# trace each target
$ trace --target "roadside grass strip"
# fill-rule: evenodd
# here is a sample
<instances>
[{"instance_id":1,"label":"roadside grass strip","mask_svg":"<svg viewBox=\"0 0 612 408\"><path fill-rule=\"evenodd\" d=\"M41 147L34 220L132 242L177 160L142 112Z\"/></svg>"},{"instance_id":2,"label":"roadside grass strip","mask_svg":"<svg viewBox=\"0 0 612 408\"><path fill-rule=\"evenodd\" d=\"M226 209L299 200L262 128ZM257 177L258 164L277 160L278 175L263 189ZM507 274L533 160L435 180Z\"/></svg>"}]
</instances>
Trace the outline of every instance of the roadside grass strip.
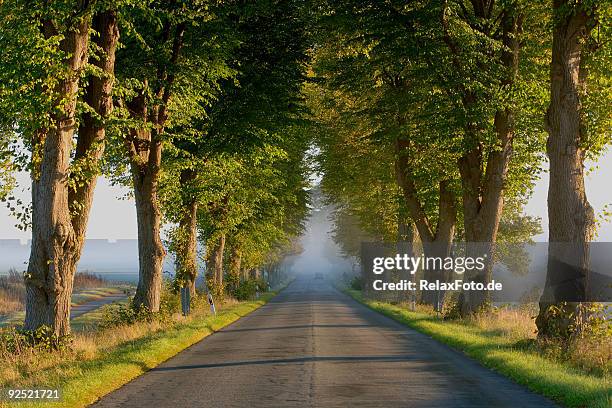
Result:
<instances>
[{"instance_id":1,"label":"roadside grass strip","mask_svg":"<svg viewBox=\"0 0 612 408\"><path fill-rule=\"evenodd\" d=\"M34 402L26 401L15 403L0 402L0 406L37 407L59 407L66 408L87 406L172 357L211 334L255 310L269 301L276 294L272 292L261 295L259 299L236 304L219 311L216 316L207 315L203 317L176 323L169 328L148 334L143 337L120 344L102 355L90 360L65 362L38 372L34 380L41 388L61 390L61 402Z\"/></svg>"}]
</instances>

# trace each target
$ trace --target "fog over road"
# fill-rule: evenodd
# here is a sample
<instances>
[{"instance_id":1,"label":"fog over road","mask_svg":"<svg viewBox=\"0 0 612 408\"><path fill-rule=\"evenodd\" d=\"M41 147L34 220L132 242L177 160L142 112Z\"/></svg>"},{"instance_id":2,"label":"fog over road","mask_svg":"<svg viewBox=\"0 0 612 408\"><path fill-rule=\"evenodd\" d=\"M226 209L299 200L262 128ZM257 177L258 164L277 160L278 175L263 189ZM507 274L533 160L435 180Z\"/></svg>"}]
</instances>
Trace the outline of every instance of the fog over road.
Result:
<instances>
[{"instance_id":1,"label":"fog over road","mask_svg":"<svg viewBox=\"0 0 612 408\"><path fill-rule=\"evenodd\" d=\"M479 365L466 357L431 339L371 310L333 289L327 280L305 275L300 277L266 305L222 330L210 336L99 401L95 407L424 407L499 407L546 408L555 406L552 402Z\"/></svg>"}]
</instances>

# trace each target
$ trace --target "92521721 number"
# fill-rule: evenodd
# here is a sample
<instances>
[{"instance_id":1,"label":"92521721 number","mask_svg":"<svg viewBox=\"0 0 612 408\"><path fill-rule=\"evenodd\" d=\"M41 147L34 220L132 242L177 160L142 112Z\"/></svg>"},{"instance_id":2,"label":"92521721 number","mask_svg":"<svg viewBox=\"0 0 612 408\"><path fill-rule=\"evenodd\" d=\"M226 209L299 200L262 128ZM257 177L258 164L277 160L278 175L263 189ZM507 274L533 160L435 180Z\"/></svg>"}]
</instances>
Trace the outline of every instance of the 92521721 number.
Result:
<instances>
[{"instance_id":1,"label":"92521721 number","mask_svg":"<svg viewBox=\"0 0 612 408\"><path fill-rule=\"evenodd\" d=\"M54 400L56 401L60 399L60 393L58 389L5 389L2 393L2 399L7 400Z\"/></svg>"}]
</instances>

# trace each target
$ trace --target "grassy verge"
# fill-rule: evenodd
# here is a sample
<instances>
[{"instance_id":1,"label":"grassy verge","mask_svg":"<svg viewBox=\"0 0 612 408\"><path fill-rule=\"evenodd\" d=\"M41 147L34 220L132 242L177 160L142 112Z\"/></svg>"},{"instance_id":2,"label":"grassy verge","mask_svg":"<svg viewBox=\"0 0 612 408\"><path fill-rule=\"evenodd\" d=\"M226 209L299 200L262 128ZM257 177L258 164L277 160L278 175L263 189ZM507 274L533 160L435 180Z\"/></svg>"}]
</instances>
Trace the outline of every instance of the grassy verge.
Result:
<instances>
[{"instance_id":1,"label":"grassy verge","mask_svg":"<svg viewBox=\"0 0 612 408\"><path fill-rule=\"evenodd\" d=\"M517 336L509 335L505 331L492 328L488 330L473 323L464 321L444 321L430 314L421 312L413 312L399 306L364 299L359 291L345 290L347 294L376 311L388 316L401 323L465 353L485 366L506 376L534 391L570 408L608 408L612 406L612 380L608 374L596 375L587 373L567 363L552 360L525 346L525 341L517 340Z\"/></svg>"},{"instance_id":2,"label":"grassy verge","mask_svg":"<svg viewBox=\"0 0 612 408\"><path fill-rule=\"evenodd\" d=\"M57 403L33 403L23 402L10 404L0 402L0 406L36 407L40 406L77 407L84 407L94 402L102 396L114 390L218 330L265 304L275 293L268 293L261 296L258 300L240 303L225 307L215 316L206 314L185 319L170 326L155 330L148 328L141 328L143 334L127 341L117 341L116 345L101 352L93 352L93 357L86 358L84 350L88 340L81 338L79 358L66 360L58 356L55 364L44 363L42 355L34 360L43 367L39 370L32 370L27 377L17 376L11 381L2 381L3 388L59 388L62 393L62 401ZM120 336L124 334L119 331L106 333L109 343L113 342L112 336ZM132 332L139 327L131 327ZM32 369L30 360L28 368Z\"/></svg>"}]
</instances>

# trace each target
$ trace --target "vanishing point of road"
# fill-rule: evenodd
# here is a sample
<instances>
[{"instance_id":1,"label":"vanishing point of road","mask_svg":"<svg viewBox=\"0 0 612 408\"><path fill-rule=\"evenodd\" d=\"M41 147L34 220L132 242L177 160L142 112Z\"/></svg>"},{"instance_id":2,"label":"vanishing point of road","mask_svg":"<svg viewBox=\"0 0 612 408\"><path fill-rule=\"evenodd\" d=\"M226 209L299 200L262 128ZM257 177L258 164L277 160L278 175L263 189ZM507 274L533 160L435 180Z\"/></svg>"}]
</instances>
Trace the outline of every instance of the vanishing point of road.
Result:
<instances>
[{"instance_id":1,"label":"vanishing point of road","mask_svg":"<svg viewBox=\"0 0 612 408\"><path fill-rule=\"evenodd\" d=\"M325 280L304 276L297 279L267 304L193 346L103 398L94 407L141 407L158 408L173 407L390 407L543 408L556 407L552 402L483 367L458 352L369 309L336 290Z\"/></svg>"}]
</instances>

